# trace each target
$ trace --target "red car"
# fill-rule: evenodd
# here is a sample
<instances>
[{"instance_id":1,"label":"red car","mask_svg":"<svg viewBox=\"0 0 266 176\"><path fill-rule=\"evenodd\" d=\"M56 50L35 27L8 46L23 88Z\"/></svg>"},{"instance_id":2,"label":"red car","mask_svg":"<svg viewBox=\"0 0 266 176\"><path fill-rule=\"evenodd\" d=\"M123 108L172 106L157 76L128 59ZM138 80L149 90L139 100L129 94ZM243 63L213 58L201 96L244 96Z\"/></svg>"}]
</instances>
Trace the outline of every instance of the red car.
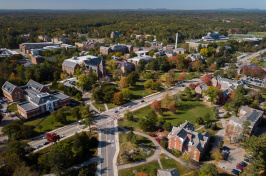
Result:
<instances>
[{"instance_id":1,"label":"red car","mask_svg":"<svg viewBox=\"0 0 266 176\"><path fill-rule=\"evenodd\" d=\"M243 167L239 164L235 167L241 170L242 171L243 171Z\"/></svg>"}]
</instances>

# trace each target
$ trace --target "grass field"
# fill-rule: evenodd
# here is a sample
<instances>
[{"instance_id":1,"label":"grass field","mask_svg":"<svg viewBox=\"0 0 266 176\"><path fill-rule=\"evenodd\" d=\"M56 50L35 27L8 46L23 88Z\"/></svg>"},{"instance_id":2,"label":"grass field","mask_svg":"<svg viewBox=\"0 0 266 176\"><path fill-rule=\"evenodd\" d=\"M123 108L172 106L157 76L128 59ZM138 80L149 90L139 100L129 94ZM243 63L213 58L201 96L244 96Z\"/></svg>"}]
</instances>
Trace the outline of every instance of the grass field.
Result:
<instances>
[{"instance_id":1,"label":"grass field","mask_svg":"<svg viewBox=\"0 0 266 176\"><path fill-rule=\"evenodd\" d=\"M132 144L131 142L126 139L128 134L119 134L119 142L120 148L118 158L118 164L124 164L133 163L139 161L140 161L149 157L153 155L154 154L154 150L153 149L150 155L148 155L144 152L140 150L139 149L139 145L142 145L149 146L153 147L155 145L149 139L139 135L136 135L135 133L137 141L136 144ZM125 151L129 151L133 149L137 150L139 150L138 154L135 160L133 161L127 161L127 160L122 158L122 155Z\"/></svg>"},{"instance_id":2,"label":"grass field","mask_svg":"<svg viewBox=\"0 0 266 176\"><path fill-rule=\"evenodd\" d=\"M203 75L203 73L195 73L194 71L193 73L191 72L192 74L191 74L190 75L189 77L189 72L188 74L186 71L187 76L185 80L189 80L199 77ZM175 80L177 80L179 76L182 72L175 72ZM160 78L161 78L163 74L163 73L158 76ZM194 75L193 77L192 73L193 74L194 73Z\"/></svg>"},{"instance_id":3,"label":"grass field","mask_svg":"<svg viewBox=\"0 0 266 176\"><path fill-rule=\"evenodd\" d=\"M106 110L104 104L103 103L99 103L99 104L95 102L92 103L95 108L99 111L99 107L101 111L102 112Z\"/></svg>"},{"instance_id":4,"label":"grass field","mask_svg":"<svg viewBox=\"0 0 266 176\"><path fill-rule=\"evenodd\" d=\"M175 160L171 158L170 159L166 159L166 155L165 154L161 154L160 157L160 159L163 169L167 169L176 168L178 171L180 175L185 175L183 174L190 173L192 170L191 169L182 165L178 162Z\"/></svg>"},{"instance_id":5,"label":"grass field","mask_svg":"<svg viewBox=\"0 0 266 176\"><path fill-rule=\"evenodd\" d=\"M39 123L45 118L43 117L30 121L23 123L26 125L35 126Z\"/></svg>"},{"instance_id":6,"label":"grass field","mask_svg":"<svg viewBox=\"0 0 266 176\"><path fill-rule=\"evenodd\" d=\"M20 104L22 102L17 102L19 103L15 103L7 107L7 110L10 112L17 112L18 111L17 106L17 104Z\"/></svg>"},{"instance_id":7,"label":"grass field","mask_svg":"<svg viewBox=\"0 0 266 176\"><path fill-rule=\"evenodd\" d=\"M202 117L208 112L212 118L213 114L212 107L207 105L203 102L195 101L181 101L176 111L176 113L173 113L169 111L165 112L164 113L162 117L158 117L158 119L162 118L167 121L171 123L173 125L177 125L178 122L182 121L183 123L187 120L193 124L195 124L196 117ZM142 131L139 127L137 122L133 121L122 120L118 122L120 126L133 130L142 132ZM147 116L149 112L150 108L150 105L147 106L138 110L134 112L134 115L136 119Z\"/></svg>"},{"instance_id":8,"label":"grass field","mask_svg":"<svg viewBox=\"0 0 266 176\"><path fill-rule=\"evenodd\" d=\"M161 168L160 167L157 161L153 161L148 163L147 163L140 166L130 168L121 170L118 171L119 176L135 176L135 173L134 175L133 170L136 170L137 172L141 172L149 174L151 176L157 176L157 173L154 171Z\"/></svg>"}]
</instances>

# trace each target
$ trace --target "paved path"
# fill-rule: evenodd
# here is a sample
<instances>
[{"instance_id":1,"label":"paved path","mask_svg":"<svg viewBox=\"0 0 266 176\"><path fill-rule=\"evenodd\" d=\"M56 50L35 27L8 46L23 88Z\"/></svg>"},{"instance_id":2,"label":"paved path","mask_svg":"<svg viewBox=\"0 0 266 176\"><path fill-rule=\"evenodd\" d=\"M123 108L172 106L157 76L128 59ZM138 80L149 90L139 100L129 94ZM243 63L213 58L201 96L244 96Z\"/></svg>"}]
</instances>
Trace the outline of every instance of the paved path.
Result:
<instances>
[{"instance_id":1,"label":"paved path","mask_svg":"<svg viewBox=\"0 0 266 176\"><path fill-rule=\"evenodd\" d=\"M154 155L146 159L135 163L124 165L118 166L118 169L124 169L133 167L141 165L145 163L150 162L159 158L160 153L164 153L165 154L169 157L175 160L181 164L185 166L189 166L188 165L188 164L184 162L180 159L176 157L172 154L159 145L159 143L152 137L148 135L138 132L134 131L135 134L140 135L147 138L153 142L156 148ZM197 169L198 167L193 165L189 165L192 169ZM128 132L130 130L128 130L124 128L119 126L119 128L123 129L123 130Z\"/></svg>"}]
</instances>

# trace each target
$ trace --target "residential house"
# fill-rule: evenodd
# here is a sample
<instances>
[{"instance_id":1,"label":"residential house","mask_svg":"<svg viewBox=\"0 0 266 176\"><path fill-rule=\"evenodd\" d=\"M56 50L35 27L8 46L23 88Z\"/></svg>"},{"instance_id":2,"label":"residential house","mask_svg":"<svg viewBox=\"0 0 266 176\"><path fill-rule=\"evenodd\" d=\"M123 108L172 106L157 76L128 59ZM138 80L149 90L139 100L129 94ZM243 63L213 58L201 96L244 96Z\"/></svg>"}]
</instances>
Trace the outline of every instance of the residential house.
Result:
<instances>
[{"instance_id":1,"label":"residential house","mask_svg":"<svg viewBox=\"0 0 266 176\"><path fill-rule=\"evenodd\" d=\"M231 135L235 136L239 136L243 130L243 125L244 121L248 121L250 122L250 126L249 127L251 131L251 133L252 135L255 131L257 127L261 122L263 118L264 111L263 111L248 107L249 106L242 106L238 115L238 117L234 116L231 117L229 122L227 126L226 134L229 136Z\"/></svg>"},{"instance_id":2,"label":"residential house","mask_svg":"<svg viewBox=\"0 0 266 176\"><path fill-rule=\"evenodd\" d=\"M180 176L180 175L177 169L175 168L171 168L173 169L161 169L157 170L157 176Z\"/></svg>"},{"instance_id":3,"label":"residential house","mask_svg":"<svg viewBox=\"0 0 266 176\"><path fill-rule=\"evenodd\" d=\"M243 85L243 81L242 80L236 81L230 79L219 77L221 76L217 76L217 77L212 78L212 84L215 88L216 87L220 84L221 90L225 96L226 97L234 90L238 87L238 86Z\"/></svg>"},{"instance_id":4,"label":"residential house","mask_svg":"<svg viewBox=\"0 0 266 176\"><path fill-rule=\"evenodd\" d=\"M38 39L45 42L51 42L51 37L49 37L44 35L40 35L39 34Z\"/></svg>"},{"instance_id":5,"label":"residential house","mask_svg":"<svg viewBox=\"0 0 266 176\"><path fill-rule=\"evenodd\" d=\"M117 31L113 32L113 30L110 35L110 38L118 38L119 36L120 34L121 36L121 32Z\"/></svg>"},{"instance_id":6,"label":"residential house","mask_svg":"<svg viewBox=\"0 0 266 176\"><path fill-rule=\"evenodd\" d=\"M121 69L123 72L123 73L127 72L125 73L129 73L135 69L135 65L133 63L125 61L120 60L116 60L117 64L117 69Z\"/></svg>"},{"instance_id":7,"label":"residential house","mask_svg":"<svg viewBox=\"0 0 266 176\"><path fill-rule=\"evenodd\" d=\"M52 42L58 44L59 43L70 44L71 43L71 39L65 38L55 37L51 39Z\"/></svg>"},{"instance_id":8,"label":"residential house","mask_svg":"<svg viewBox=\"0 0 266 176\"><path fill-rule=\"evenodd\" d=\"M199 53L194 53L196 54L188 54L186 58L190 58L192 62L193 62L198 59L204 62L205 62L206 58L206 57Z\"/></svg>"},{"instance_id":9,"label":"residential house","mask_svg":"<svg viewBox=\"0 0 266 176\"><path fill-rule=\"evenodd\" d=\"M181 152L185 152L189 154L192 159L199 162L201 158L206 150L209 144L210 138L210 134L207 132L202 133L198 133L194 131L194 125L193 125L188 121L183 124L182 124L178 127L173 127L171 132L168 135L168 148L171 149L179 150Z\"/></svg>"},{"instance_id":10,"label":"residential house","mask_svg":"<svg viewBox=\"0 0 266 176\"><path fill-rule=\"evenodd\" d=\"M187 50L183 48L177 48L173 49L174 52L178 54L183 54L187 53Z\"/></svg>"},{"instance_id":11,"label":"residential house","mask_svg":"<svg viewBox=\"0 0 266 176\"><path fill-rule=\"evenodd\" d=\"M208 88L208 86L204 83L205 84L198 85L195 89L195 93L199 94L200 96L203 92L203 90L207 90Z\"/></svg>"}]
</instances>

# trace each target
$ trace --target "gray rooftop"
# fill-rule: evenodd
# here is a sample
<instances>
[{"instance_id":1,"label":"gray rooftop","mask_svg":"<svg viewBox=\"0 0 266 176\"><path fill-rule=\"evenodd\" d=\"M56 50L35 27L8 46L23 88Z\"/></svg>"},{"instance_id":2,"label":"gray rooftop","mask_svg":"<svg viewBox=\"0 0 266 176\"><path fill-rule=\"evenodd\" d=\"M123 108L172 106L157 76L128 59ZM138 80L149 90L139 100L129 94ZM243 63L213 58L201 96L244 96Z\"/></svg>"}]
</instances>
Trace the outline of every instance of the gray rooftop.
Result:
<instances>
[{"instance_id":1,"label":"gray rooftop","mask_svg":"<svg viewBox=\"0 0 266 176\"><path fill-rule=\"evenodd\" d=\"M12 93L12 92L17 86L7 81L6 81L2 87L3 90L10 94Z\"/></svg>"},{"instance_id":2,"label":"gray rooftop","mask_svg":"<svg viewBox=\"0 0 266 176\"><path fill-rule=\"evenodd\" d=\"M58 92L54 93L52 95L60 100L63 100L68 98L70 97L62 93Z\"/></svg>"},{"instance_id":3,"label":"gray rooftop","mask_svg":"<svg viewBox=\"0 0 266 176\"><path fill-rule=\"evenodd\" d=\"M63 60L65 61L62 63L62 66L70 68L75 68L75 66L79 63L72 62L67 60Z\"/></svg>"},{"instance_id":4,"label":"gray rooftop","mask_svg":"<svg viewBox=\"0 0 266 176\"><path fill-rule=\"evenodd\" d=\"M30 79L28 83L26 84L36 91L40 92L41 90L44 86L41 84L35 81Z\"/></svg>"},{"instance_id":5,"label":"gray rooftop","mask_svg":"<svg viewBox=\"0 0 266 176\"><path fill-rule=\"evenodd\" d=\"M25 102L24 102L20 104L17 105L19 106L25 110L28 111L33 110L37 108L38 108L38 106L34 106L34 105L27 101Z\"/></svg>"}]
</instances>

